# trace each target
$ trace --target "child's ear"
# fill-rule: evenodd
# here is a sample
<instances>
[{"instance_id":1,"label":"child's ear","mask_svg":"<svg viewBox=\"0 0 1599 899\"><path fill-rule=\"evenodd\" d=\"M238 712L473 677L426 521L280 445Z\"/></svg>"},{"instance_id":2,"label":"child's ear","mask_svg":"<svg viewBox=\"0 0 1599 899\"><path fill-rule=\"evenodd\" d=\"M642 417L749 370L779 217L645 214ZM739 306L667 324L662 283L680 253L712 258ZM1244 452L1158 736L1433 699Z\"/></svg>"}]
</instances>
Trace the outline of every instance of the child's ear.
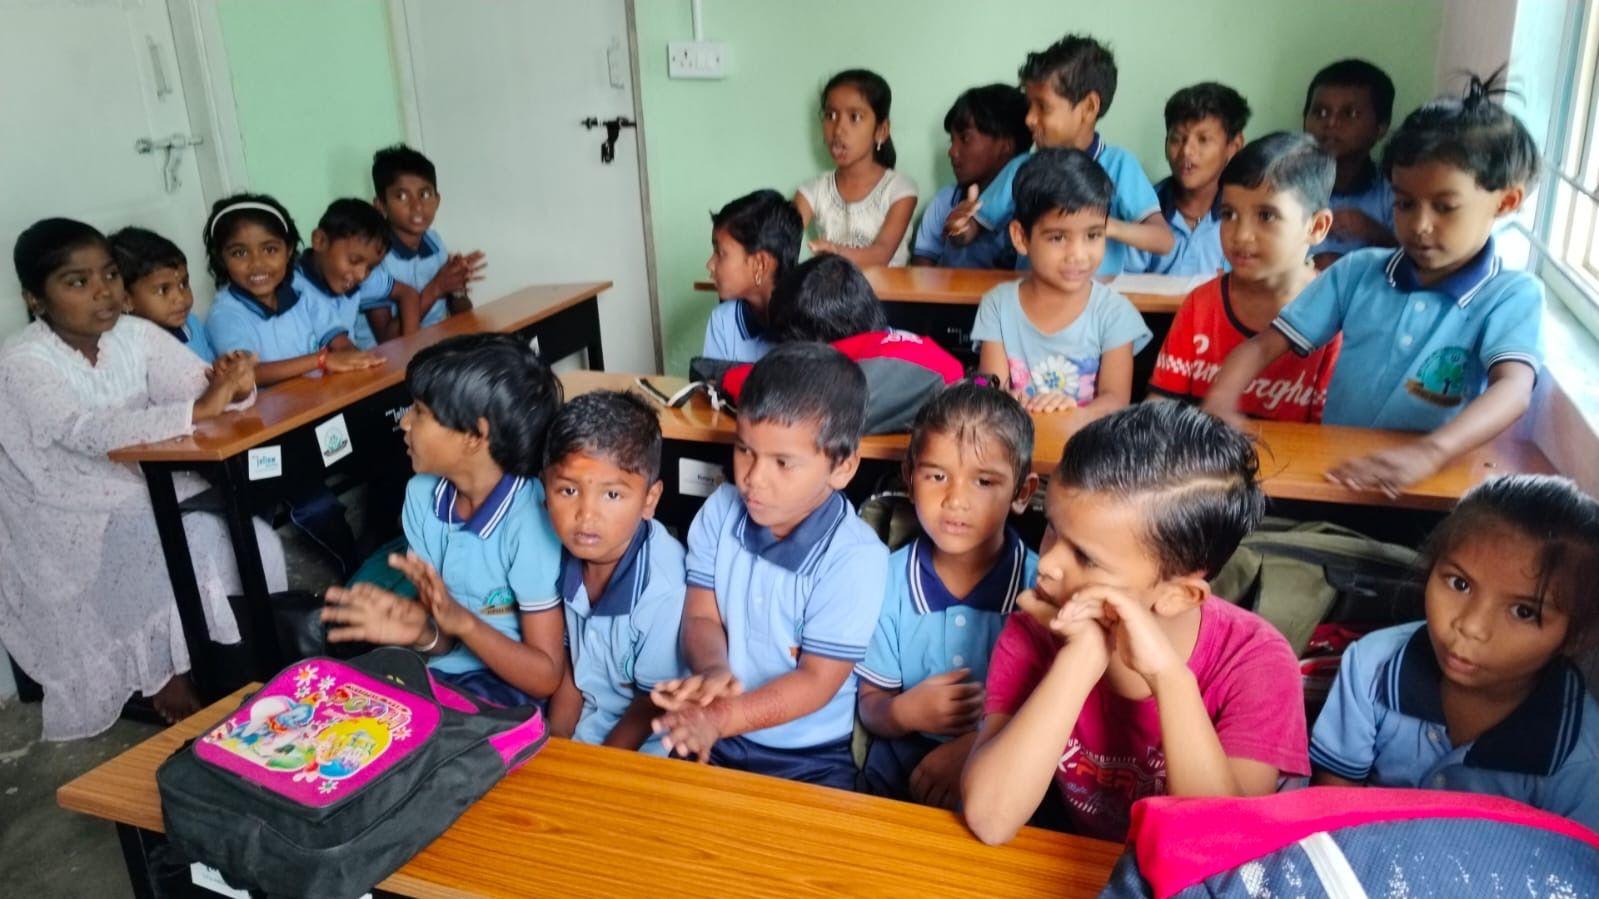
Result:
<instances>
[{"instance_id":1,"label":"child's ear","mask_svg":"<svg viewBox=\"0 0 1599 899\"><path fill-rule=\"evenodd\" d=\"M649 520L653 519L658 504L664 492L664 480L657 479L647 490L642 515L643 520Z\"/></svg>"},{"instance_id":2,"label":"child's ear","mask_svg":"<svg viewBox=\"0 0 1599 899\"><path fill-rule=\"evenodd\" d=\"M1102 104L1102 99L1099 91L1089 91L1079 103L1080 109L1086 114L1090 116L1096 121L1099 117Z\"/></svg>"},{"instance_id":3,"label":"child's ear","mask_svg":"<svg viewBox=\"0 0 1599 899\"><path fill-rule=\"evenodd\" d=\"M890 120L884 118L877 126L874 132L874 140L876 144L882 144L890 138L891 126Z\"/></svg>"},{"instance_id":4,"label":"child's ear","mask_svg":"<svg viewBox=\"0 0 1599 899\"><path fill-rule=\"evenodd\" d=\"M490 434L490 427L486 418L480 416L476 421L474 432L466 435L467 447L469 451L475 452L488 447Z\"/></svg>"},{"instance_id":5,"label":"child's ear","mask_svg":"<svg viewBox=\"0 0 1599 899\"><path fill-rule=\"evenodd\" d=\"M776 258L769 252L762 249L749 256L755 267L755 275L754 280L757 285L764 285L769 279L774 280L773 276L776 268Z\"/></svg>"},{"instance_id":6,"label":"child's ear","mask_svg":"<svg viewBox=\"0 0 1599 899\"><path fill-rule=\"evenodd\" d=\"M383 200L381 196L374 196L372 200L372 204L379 212L383 214L386 221L386 211L383 204Z\"/></svg>"},{"instance_id":7,"label":"child's ear","mask_svg":"<svg viewBox=\"0 0 1599 899\"><path fill-rule=\"evenodd\" d=\"M1012 219L1009 225L1009 235L1013 246L1017 253L1023 256L1028 254L1028 244L1026 231L1018 220Z\"/></svg>"},{"instance_id":8,"label":"child's ear","mask_svg":"<svg viewBox=\"0 0 1599 899\"><path fill-rule=\"evenodd\" d=\"M1311 216L1307 238L1309 246L1314 247L1326 239L1333 222L1333 211L1329 208L1324 208L1317 211Z\"/></svg>"},{"instance_id":9,"label":"child's ear","mask_svg":"<svg viewBox=\"0 0 1599 899\"><path fill-rule=\"evenodd\" d=\"M1172 617L1199 606L1210 594L1208 582L1204 577L1197 575L1187 575L1167 579L1157 587L1157 597L1152 609L1157 616Z\"/></svg>"},{"instance_id":10,"label":"child's ear","mask_svg":"<svg viewBox=\"0 0 1599 899\"><path fill-rule=\"evenodd\" d=\"M25 305L30 316L36 319L42 319L44 316L44 304L33 294L27 290L23 290L22 295Z\"/></svg>"},{"instance_id":11,"label":"child's ear","mask_svg":"<svg viewBox=\"0 0 1599 899\"><path fill-rule=\"evenodd\" d=\"M1011 505L1012 513L1018 515L1026 514L1033 495L1039 486L1040 480L1036 473L1029 472L1022 481L1017 490Z\"/></svg>"},{"instance_id":12,"label":"child's ear","mask_svg":"<svg viewBox=\"0 0 1599 899\"><path fill-rule=\"evenodd\" d=\"M327 234L322 229L318 228L313 230L311 238L311 245L314 252L318 254L326 252L329 248L331 242Z\"/></svg>"},{"instance_id":13,"label":"child's ear","mask_svg":"<svg viewBox=\"0 0 1599 899\"><path fill-rule=\"evenodd\" d=\"M1227 143L1225 157L1228 162L1242 149L1246 142L1242 131L1237 134L1232 136Z\"/></svg>"},{"instance_id":14,"label":"child's ear","mask_svg":"<svg viewBox=\"0 0 1599 899\"><path fill-rule=\"evenodd\" d=\"M828 485L835 490L841 490L848 486L858 469L860 462L860 457L858 449L849 456L833 465L828 477Z\"/></svg>"},{"instance_id":15,"label":"child's ear","mask_svg":"<svg viewBox=\"0 0 1599 899\"><path fill-rule=\"evenodd\" d=\"M1525 186L1520 184L1507 187L1501 192L1495 217L1502 217L1513 213L1519 209L1525 198Z\"/></svg>"}]
</instances>

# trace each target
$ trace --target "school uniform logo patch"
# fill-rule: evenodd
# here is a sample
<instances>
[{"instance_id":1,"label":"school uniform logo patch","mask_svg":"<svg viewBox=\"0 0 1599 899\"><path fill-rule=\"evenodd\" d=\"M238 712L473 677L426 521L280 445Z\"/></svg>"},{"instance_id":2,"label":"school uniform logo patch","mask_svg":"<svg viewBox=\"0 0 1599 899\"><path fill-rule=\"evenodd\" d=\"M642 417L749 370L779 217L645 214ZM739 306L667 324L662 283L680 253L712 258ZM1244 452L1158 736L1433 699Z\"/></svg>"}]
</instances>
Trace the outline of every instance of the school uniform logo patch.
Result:
<instances>
[{"instance_id":1,"label":"school uniform logo patch","mask_svg":"<svg viewBox=\"0 0 1599 899\"><path fill-rule=\"evenodd\" d=\"M1431 353L1417 370L1415 377L1407 380L1406 388L1409 393L1424 401L1443 407L1451 407L1459 405L1464 401L1465 391L1473 365L1471 353L1460 347L1447 347Z\"/></svg>"}]
</instances>

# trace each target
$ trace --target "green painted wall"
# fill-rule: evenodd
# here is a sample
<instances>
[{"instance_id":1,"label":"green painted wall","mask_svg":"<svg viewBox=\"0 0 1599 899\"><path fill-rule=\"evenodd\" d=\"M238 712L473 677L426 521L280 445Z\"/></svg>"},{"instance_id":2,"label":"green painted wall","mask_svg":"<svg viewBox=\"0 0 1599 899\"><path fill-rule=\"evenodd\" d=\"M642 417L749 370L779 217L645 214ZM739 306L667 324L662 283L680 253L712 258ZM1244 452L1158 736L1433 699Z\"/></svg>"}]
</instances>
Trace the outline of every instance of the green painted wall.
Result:
<instances>
[{"instance_id":1,"label":"green painted wall","mask_svg":"<svg viewBox=\"0 0 1599 899\"><path fill-rule=\"evenodd\" d=\"M1387 69L1400 87L1396 108L1407 111L1432 91L1440 10L1436 0L1409 2L1274 0L1140 0L1115 4L1077 0L1010 0L1002 5L959 0L704 0L707 37L730 44L731 65L726 80L676 81L666 78L666 42L692 38L689 0L637 0L637 23L653 224L668 372L681 374L700 347L713 296L691 290L710 247L707 211L751 189L768 186L787 192L829 164L820 144L816 91L833 71L859 65L879 70L896 90L892 116L901 169L916 180L924 197L949 180L942 116L958 92L973 84L1013 80L1024 55L1071 30L1087 31L1108 42L1117 55L1121 83L1101 130L1108 140L1133 150L1155 178L1164 175L1162 106L1173 89L1210 78L1230 84L1248 96L1255 113L1250 135L1299 126L1304 87L1316 69L1338 57L1359 55Z\"/></svg>"},{"instance_id":2,"label":"green painted wall","mask_svg":"<svg viewBox=\"0 0 1599 899\"><path fill-rule=\"evenodd\" d=\"M371 197L370 164L373 150L404 139L385 0L221 0L219 8L251 189L272 194L287 206L306 238L330 200L342 196Z\"/></svg>"}]
</instances>

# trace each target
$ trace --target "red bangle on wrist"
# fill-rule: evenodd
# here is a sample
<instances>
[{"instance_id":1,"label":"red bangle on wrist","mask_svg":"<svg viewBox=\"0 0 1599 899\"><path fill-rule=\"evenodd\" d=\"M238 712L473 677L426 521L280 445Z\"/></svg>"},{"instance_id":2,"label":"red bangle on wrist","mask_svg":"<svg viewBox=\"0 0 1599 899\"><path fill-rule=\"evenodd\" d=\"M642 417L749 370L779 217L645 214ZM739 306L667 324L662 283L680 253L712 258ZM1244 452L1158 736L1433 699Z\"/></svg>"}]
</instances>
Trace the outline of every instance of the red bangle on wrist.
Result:
<instances>
[{"instance_id":1,"label":"red bangle on wrist","mask_svg":"<svg viewBox=\"0 0 1599 899\"><path fill-rule=\"evenodd\" d=\"M327 372L327 362L329 351L327 347L323 347L319 352L317 358L317 369L323 372Z\"/></svg>"}]
</instances>

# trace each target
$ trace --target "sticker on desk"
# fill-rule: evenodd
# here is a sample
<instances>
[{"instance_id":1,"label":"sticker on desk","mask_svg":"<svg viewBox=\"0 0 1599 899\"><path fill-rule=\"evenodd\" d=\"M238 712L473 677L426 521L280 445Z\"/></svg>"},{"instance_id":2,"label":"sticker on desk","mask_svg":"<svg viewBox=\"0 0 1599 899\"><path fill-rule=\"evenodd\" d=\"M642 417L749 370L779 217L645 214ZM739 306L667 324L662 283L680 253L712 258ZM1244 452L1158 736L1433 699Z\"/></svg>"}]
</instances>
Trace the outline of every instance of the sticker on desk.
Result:
<instances>
[{"instance_id":1,"label":"sticker on desk","mask_svg":"<svg viewBox=\"0 0 1599 899\"><path fill-rule=\"evenodd\" d=\"M190 867L191 881L194 885L211 892L237 899L250 899L250 893L229 886L219 870L200 863L191 863ZM372 894L368 891L359 899L372 899Z\"/></svg>"},{"instance_id":2,"label":"sticker on desk","mask_svg":"<svg viewBox=\"0 0 1599 899\"><path fill-rule=\"evenodd\" d=\"M727 479L722 465L685 458L679 460L678 483L678 494L689 496L708 497Z\"/></svg>"},{"instance_id":3,"label":"sticker on desk","mask_svg":"<svg viewBox=\"0 0 1599 899\"><path fill-rule=\"evenodd\" d=\"M325 467L329 466L348 455L353 451L350 435L343 414L341 413L314 428L317 444Z\"/></svg>"},{"instance_id":4,"label":"sticker on desk","mask_svg":"<svg viewBox=\"0 0 1599 899\"><path fill-rule=\"evenodd\" d=\"M251 481L261 480L279 477L283 474L281 447L276 445L247 450L247 478Z\"/></svg>"}]
</instances>

